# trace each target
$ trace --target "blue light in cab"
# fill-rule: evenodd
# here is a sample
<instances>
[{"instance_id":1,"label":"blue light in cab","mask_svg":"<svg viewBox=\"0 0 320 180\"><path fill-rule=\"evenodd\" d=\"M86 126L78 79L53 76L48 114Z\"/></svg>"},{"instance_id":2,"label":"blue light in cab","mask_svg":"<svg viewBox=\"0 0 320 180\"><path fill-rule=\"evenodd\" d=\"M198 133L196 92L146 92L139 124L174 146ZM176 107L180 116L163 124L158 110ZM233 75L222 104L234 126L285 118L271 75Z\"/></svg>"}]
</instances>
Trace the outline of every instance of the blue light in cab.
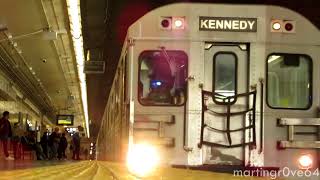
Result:
<instances>
[{"instance_id":1,"label":"blue light in cab","mask_svg":"<svg viewBox=\"0 0 320 180\"><path fill-rule=\"evenodd\" d=\"M158 80L152 80L151 84L152 88L157 88L161 86L162 84L162 82Z\"/></svg>"}]
</instances>

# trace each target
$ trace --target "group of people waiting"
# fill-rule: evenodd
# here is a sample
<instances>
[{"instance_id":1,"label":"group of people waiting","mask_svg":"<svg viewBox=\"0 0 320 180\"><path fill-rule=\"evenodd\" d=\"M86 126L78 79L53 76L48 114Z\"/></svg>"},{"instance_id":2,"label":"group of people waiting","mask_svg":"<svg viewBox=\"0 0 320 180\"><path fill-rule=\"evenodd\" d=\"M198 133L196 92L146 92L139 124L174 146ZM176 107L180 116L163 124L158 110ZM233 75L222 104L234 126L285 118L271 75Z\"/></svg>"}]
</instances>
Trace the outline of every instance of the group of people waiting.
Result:
<instances>
[{"instance_id":1,"label":"group of people waiting","mask_svg":"<svg viewBox=\"0 0 320 180\"><path fill-rule=\"evenodd\" d=\"M67 159L66 152L68 145L68 139L71 139L70 143L69 148L73 153L72 159L76 160L80 160L80 136L78 132L74 133L72 137L70 137L68 132L59 133L59 129L57 126L52 133L44 132L39 143L37 140L36 131L24 131L18 127L20 127L18 123L14 124L13 130L10 123L9 118L10 113L7 111L5 111L2 118L0 120L0 137L1 143L3 147L3 151L6 160L13 160L18 158L18 147L24 151L34 151L38 160L47 160ZM13 151L13 157L9 155L8 146L9 141L12 145Z\"/></svg>"},{"instance_id":2,"label":"group of people waiting","mask_svg":"<svg viewBox=\"0 0 320 180\"><path fill-rule=\"evenodd\" d=\"M68 139L70 138L67 138L68 132L60 133L59 132L59 128L55 128L54 133L53 131L50 135L46 132L44 132L42 138L41 136L40 144L42 148L45 155L46 159L67 159L66 152L68 145ZM72 159L76 160L80 160L80 137L78 132L74 133L76 134L73 134L71 143L69 147L70 151L74 152L73 153Z\"/></svg>"}]
</instances>

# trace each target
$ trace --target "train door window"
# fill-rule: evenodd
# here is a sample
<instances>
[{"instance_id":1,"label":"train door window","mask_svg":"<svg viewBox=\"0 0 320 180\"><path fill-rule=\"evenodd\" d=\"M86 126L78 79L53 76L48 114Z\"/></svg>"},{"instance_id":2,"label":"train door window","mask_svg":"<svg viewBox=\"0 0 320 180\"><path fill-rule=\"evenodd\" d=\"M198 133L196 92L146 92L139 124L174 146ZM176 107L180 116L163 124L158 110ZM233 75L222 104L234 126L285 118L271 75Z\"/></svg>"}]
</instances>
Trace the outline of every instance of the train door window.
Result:
<instances>
[{"instance_id":1,"label":"train door window","mask_svg":"<svg viewBox=\"0 0 320 180\"><path fill-rule=\"evenodd\" d=\"M237 57L235 53L231 52L218 52L214 55L213 70L214 68L213 75L213 88L215 95L213 100L217 103L222 103L225 98L230 96L234 96L236 93L237 87ZM231 99L230 103L235 102L235 99Z\"/></svg>"},{"instance_id":2,"label":"train door window","mask_svg":"<svg viewBox=\"0 0 320 180\"><path fill-rule=\"evenodd\" d=\"M311 106L312 100L312 59L308 56L304 55L292 54L270 54L267 59L267 101L268 105L272 108L299 109L307 109Z\"/></svg>"},{"instance_id":3,"label":"train door window","mask_svg":"<svg viewBox=\"0 0 320 180\"><path fill-rule=\"evenodd\" d=\"M183 105L186 99L187 77L187 62L188 56L182 51L166 50L150 50L142 52L139 57L139 75L138 96L139 102L143 105L165 105L176 106Z\"/></svg>"}]
</instances>

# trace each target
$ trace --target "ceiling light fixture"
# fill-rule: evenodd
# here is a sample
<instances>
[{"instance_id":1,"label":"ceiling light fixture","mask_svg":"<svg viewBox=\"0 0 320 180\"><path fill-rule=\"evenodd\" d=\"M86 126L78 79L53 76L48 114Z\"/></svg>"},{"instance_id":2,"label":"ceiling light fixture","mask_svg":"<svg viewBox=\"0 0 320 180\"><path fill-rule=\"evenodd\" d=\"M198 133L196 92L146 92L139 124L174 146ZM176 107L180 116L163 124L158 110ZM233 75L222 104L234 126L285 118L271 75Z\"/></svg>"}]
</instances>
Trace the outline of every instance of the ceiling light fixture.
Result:
<instances>
[{"instance_id":1,"label":"ceiling light fixture","mask_svg":"<svg viewBox=\"0 0 320 180\"><path fill-rule=\"evenodd\" d=\"M68 13L69 17L71 32L73 43L76 60L77 64L78 74L81 90L82 104L83 105L84 117L86 126L87 136L90 137L89 130L88 109L87 98L86 77L84 73L84 66L85 58L83 48L83 41L81 27L81 21L80 4L80 0L66 0L68 9Z\"/></svg>"}]
</instances>

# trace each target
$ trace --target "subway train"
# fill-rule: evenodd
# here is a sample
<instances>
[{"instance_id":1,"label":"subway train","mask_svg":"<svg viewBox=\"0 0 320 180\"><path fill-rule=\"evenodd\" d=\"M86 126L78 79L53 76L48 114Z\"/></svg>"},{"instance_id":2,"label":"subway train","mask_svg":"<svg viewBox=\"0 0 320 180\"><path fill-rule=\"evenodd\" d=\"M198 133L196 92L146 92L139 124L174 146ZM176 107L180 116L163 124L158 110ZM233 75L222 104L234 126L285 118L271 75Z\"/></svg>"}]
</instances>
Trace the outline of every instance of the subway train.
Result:
<instances>
[{"instance_id":1,"label":"subway train","mask_svg":"<svg viewBox=\"0 0 320 180\"><path fill-rule=\"evenodd\" d=\"M97 140L97 160L126 161L129 166L164 166L205 168L234 167L256 167L276 169L280 170L284 168L297 169L318 169L320 162L320 120L319 113L320 93L318 89L320 74L320 36L319 29L307 19L296 12L282 7L265 5L204 4L200 3L178 3L164 6L151 11L139 19L129 27L103 117Z\"/></svg>"}]
</instances>

